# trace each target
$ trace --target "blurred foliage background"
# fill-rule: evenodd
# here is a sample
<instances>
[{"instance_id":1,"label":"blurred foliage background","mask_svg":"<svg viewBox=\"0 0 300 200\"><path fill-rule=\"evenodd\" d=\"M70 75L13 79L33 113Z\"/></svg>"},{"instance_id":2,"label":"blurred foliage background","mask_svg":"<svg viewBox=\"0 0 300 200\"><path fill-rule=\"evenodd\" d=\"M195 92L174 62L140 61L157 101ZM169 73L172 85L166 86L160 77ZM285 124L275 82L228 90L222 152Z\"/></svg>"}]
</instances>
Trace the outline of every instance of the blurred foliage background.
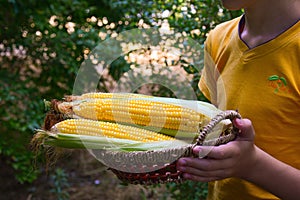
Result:
<instances>
[{"instance_id":1,"label":"blurred foliage background","mask_svg":"<svg viewBox=\"0 0 300 200\"><path fill-rule=\"evenodd\" d=\"M78 69L86 57L100 42L116 36L126 30L167 26L171 29L202 44L204 43L207 33L219 23L233 18L240 15L241 11L230 11L223 9L219 1L215 0L168 0L164 1L160 0L58 0L54 1L46 0L41 1L35 0L0 0L0 126L0 158L2 162L10 166L15 172L15 178L21 183L33 182L39 175L40 170L33 167L33 154L29 148L29 141L34 133L34 129L39 128L43 122L45 111L43 99L61 98L64 94L71 94ZM138 65L128 61L128 54L120 57L110 64L107 75L100 80L98 87L99 91L110 91L112 81L118 82L121 76L133 66L138 69ZM192 65L182 60L178 65L191 77L191 84L194 88L200 100L205 100L196 87L201 73ZM152 94L162 96L172 96L173 94L165 87L152 85L147 88ZM175 199L180 187L170 184L168 186ZM192 187L182 186L182 191L189 189L198 188L194 185L189 185ZM177 195L178 199L186 197Z\"/></svg>"}]
</instances>

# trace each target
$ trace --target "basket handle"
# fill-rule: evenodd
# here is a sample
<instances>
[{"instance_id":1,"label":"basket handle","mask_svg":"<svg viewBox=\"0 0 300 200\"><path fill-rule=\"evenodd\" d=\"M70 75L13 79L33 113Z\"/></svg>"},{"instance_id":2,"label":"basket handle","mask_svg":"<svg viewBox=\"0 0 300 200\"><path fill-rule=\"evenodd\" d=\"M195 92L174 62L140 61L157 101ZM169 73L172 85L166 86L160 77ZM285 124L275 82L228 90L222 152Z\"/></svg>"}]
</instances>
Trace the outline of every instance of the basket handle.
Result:
<instances>
[{"instance_id":1,"label":"basket handle","mask_svg":"<svg viewBox=\"0 0 300 200\"><path fill-rule=\"evenodd\" d=\"M196 141L195 147L197 145L203 145L206 137L213 129L217 124L223 120L228 119L232 120L231 121L231 122L236 118L237 118L241 119L241 115L236 111L232 110L227 110L221 112L211 119L211 121L206 126L199 130L199 135ZM216 139L214 145L217 145L229 142L235 138L239 130L234 126L233 127L233 128L229 134Z\"/></svg>"}]
</instances>

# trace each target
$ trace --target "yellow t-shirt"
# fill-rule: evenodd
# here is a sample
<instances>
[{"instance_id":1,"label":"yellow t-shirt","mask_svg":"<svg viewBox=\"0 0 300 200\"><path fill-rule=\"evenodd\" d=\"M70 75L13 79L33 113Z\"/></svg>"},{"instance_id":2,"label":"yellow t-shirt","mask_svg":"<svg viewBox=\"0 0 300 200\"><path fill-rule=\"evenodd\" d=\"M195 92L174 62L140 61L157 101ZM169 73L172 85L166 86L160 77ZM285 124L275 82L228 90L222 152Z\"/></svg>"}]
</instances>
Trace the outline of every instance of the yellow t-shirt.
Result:
<instances>
[{"instance_id":1,"label":"yellow t-shirt","mask_svg":"<svg viewBox=\"0 0 300 200\"><path fill-rule=\"evenodd\" d=\"M243 22L243 17L240 17L221 24L211 31L207 39L205 49L206 47L205 65L199 85L200 88L206 97L214 104L221 109L231 109L238 110L244 118L249 118L252 122L256 132L255 141L256 145L277 159L282 161L296 168L300 169L300 21L278 36L276 38L254 48L249 49L245 43L240 39L239 34L240 21ZM208 199L277 199L276 197L248 182L235 178L229 178L227 179L213 182L209 184L209 192Z\"/></svg>"}]
</instances>

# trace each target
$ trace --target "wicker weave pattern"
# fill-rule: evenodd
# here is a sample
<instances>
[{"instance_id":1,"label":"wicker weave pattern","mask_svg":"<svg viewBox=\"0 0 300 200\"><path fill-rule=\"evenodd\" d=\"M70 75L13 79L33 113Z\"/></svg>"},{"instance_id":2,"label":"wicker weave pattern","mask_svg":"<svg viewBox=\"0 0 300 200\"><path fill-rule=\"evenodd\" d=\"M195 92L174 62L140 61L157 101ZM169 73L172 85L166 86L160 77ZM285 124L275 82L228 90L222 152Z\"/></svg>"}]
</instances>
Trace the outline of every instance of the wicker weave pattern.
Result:
<instances>
[{"instance_id":1,"label":"wicker weave pattern","mask_svg":"<svg viewBox=\"0 0 300 200\"><path fill-rule=\"evenodd\" d=\"M171 163L157 162L157 164L148 166L147 170L151 170L152 171L141 173L137 173L127 172L121 171L114 169L111 168L111 171L116 174L117 177L124 183L137 184L148 185L161 183L174 182L179 183L183 181L184 180L182 177L182 173L176 169L176 164L177 160L179 157L190 156L192 153L192 145L189 145L189 146L185 148L184 153L180 154L177 154L181 151L175 151L176 155L171 153L170 151L166 151L165 153L161 152L155 152L155 154L161 156L162 154L165 158L168 156L175 156L177 159ZM130 170L137 170L137 166L130 166L134 168ZM143 165L140 167L144 168L147 166Z\"/></svg>"}]
</instances>

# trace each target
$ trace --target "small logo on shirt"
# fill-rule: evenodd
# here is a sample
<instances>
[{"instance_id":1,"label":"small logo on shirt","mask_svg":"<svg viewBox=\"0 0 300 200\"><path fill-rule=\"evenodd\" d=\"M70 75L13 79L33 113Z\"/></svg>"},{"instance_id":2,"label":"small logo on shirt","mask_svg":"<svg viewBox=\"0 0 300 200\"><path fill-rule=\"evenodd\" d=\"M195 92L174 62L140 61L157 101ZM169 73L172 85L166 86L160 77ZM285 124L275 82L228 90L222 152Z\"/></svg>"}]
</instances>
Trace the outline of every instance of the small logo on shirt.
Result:
<instances>
[{"instance_id":1,"label":"small logo on shirt","mask_svg":"<svg viewBox=\"0 0 300 200\"><path fill-rule=\"evenodd\" d=\"M291 93L290 89L288 87L287 81L284 77L276 75L272 75L268 77L269 83L269 87L273 88L275 90L272 92L277 93L281 92L286 93Z\"/></svg>"}]
</instances>

